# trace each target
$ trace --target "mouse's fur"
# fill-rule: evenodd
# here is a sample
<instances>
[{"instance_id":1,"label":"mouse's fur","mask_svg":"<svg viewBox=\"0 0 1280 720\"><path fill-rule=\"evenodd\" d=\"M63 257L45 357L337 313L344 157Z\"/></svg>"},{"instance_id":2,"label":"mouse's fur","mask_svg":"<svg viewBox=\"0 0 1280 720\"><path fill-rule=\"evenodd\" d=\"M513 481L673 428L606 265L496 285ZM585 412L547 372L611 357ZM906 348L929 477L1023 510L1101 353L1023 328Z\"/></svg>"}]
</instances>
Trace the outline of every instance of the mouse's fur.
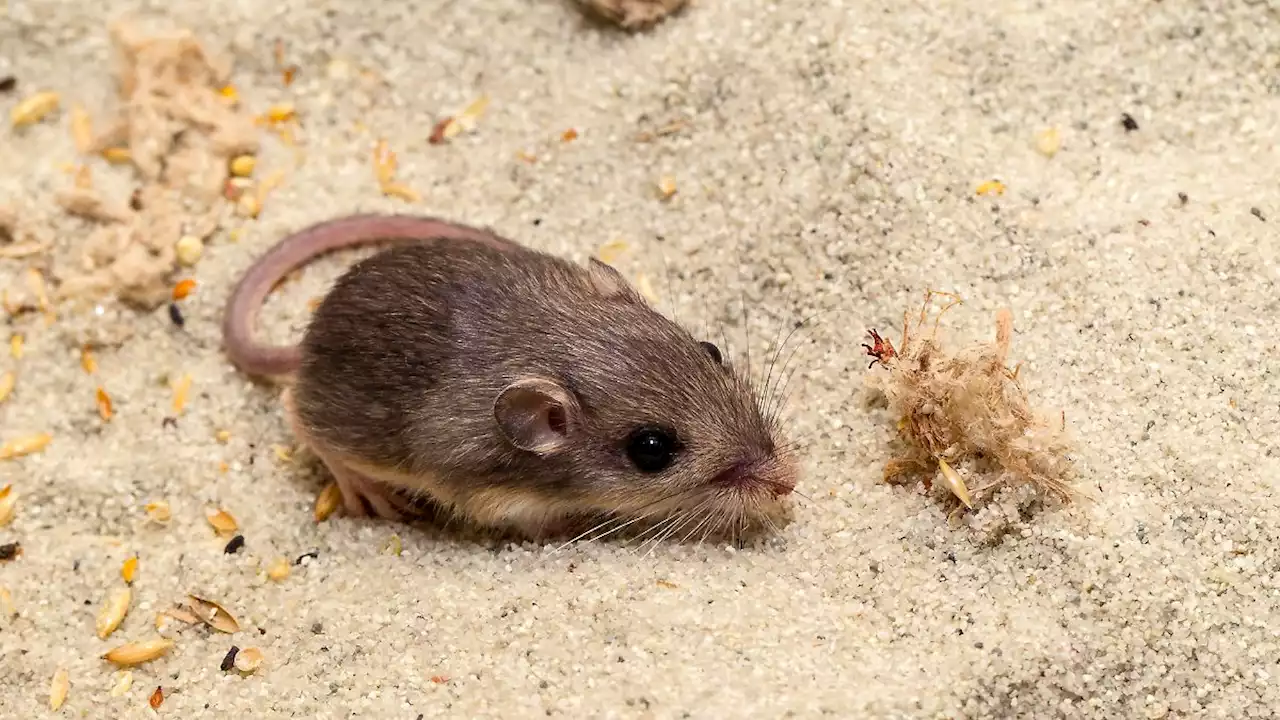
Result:
<instances>
[{"instance_id":1,"label":"mouse's fur","mask_svg":"<svg viewBox=\"0 0 1280 720\"><path fill-rule=\"evenodd\" d=\"M293 426L337 474L347 472L426 496L441 506L482 524L502 526L535 536L563 529L563 523L585 515L669 517L672 512L686 512L689 531L737 530L782 518L798 471L772 415L762 412L758 397L738 373L712 356L692 335L657 312L612 268L593 259L587 268L532 250L454 241L406 245L375 254L345 272L319 306L301 344L301 362L290 396ZM657 474L641 474L626 456L627 434L645 423L673 428L684 446L671 467Z\"/></svg>"}]
</instances>

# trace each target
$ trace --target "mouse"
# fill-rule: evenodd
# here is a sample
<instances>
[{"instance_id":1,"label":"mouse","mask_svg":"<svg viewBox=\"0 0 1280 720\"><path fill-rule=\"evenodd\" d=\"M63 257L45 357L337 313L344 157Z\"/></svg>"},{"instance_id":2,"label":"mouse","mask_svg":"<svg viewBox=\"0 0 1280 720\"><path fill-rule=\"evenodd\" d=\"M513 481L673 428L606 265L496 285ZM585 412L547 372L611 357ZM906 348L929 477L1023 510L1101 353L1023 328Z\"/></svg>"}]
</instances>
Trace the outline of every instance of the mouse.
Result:
<instances>
[{"instance_id":1,"label":"mouse","mask_svg":"<svg viewBox=\"0 0 1280 720\"><path fill-rule=\"evenodd\" d=\"M241 373L280 380L287 425L297 441L317 456L337 483L346 515L405 520L423 503L468 523L537 540L608 524L665 523L665 533L701 536L779 528L790 516L790 499L798 481L798 463L777 414L765 407L759 387L718 348L657 311L618 269L594 257L582 264L506 239L492 231L429 216L365 214L321 221L284 237L249 267L231 293L224 311L223 348ZM329 251L375 244L384 246L342 272L315 308L296 346L265 346L254 339L253 325L266 296L288 274Z\"/></svg>"}]
</instances>

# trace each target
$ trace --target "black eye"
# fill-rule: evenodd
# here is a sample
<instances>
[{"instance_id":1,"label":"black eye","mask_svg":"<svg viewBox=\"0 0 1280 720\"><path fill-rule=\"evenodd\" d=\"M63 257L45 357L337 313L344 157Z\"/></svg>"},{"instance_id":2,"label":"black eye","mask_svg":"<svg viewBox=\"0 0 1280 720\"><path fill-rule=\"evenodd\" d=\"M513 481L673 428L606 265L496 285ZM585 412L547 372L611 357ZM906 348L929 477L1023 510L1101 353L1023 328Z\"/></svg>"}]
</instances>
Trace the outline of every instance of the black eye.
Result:
<instances>
[{"instance_id":1,"label":"black eye","mask_svg":"<svg viewBox=\"0 0 1280 720\"><path fill-rule=\"evenodd\" d=\"M723 358L720 350L714 343L703 341L699 343L707 353L708 353L715 363L719 364L723 364Z\"/></svg>"},{"instance_id":2,"label":"black eye","mask_svg":"<svg viewBox=\"0 0 1280 720\"><path fill-rule=\"evenodd\" d=\"M660 472L670 465L678 448L678 444L672 433L658 428L643 428L630 435L626 450L629 460L642 472L648 474Z\"/></svg>"}]
</instances>

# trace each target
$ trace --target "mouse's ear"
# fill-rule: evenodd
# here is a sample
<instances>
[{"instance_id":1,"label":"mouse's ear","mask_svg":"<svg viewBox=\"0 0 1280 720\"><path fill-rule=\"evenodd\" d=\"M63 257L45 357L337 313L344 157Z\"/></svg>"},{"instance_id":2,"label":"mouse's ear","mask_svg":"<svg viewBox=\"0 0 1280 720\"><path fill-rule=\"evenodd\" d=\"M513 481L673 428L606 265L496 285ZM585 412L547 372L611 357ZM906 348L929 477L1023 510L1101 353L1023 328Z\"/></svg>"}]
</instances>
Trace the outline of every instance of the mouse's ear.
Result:
<instances>
[{"instance_id":1,"label":"mouse's ear","mask_svg":"<svg viewBox=\"0 0 1280 720\"><path fill-rule=\"evenodd\" d=\"M588 271L590 280L595 289L602 295L606 297L619 297L641 303L645 302L644 298L638 293L618 270L595 257L591 257L588 263Z\"/></svg>"},{"instance_id":2,"label":"mouse's ear","mask_svg":"<svg viewBox=\"0 0 1280 720\"><path fill-rule=\"evenodd\" d=\"M505 437L517 448L543 455L548 455L566 446L571 426L576 423L579 406L574 397L565 387L553 381L540 378L525 378L512 383L501 391L494 403L494 416Z\"/></svg>"}]
</instances>

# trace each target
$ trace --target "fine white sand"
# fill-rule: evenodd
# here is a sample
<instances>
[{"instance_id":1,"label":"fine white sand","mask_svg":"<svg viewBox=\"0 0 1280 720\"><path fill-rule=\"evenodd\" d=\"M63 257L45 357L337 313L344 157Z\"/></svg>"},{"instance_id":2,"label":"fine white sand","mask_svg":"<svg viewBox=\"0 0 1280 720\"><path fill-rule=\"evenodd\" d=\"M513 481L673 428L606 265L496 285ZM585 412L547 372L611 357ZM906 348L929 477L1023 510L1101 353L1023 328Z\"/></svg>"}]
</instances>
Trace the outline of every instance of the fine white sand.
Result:
<instances>
[{"instance_id":1,"label":"fine white sand","mask_svg":"<svg viewBox=\"0 0 1280 720\"><path fill-rule=\"evenodd\" d=\"M306 158L234 243L223 230L210 240L179 332L163 308L143 314L105 302L103 315L65 310L52 326L29 314L9 325L27 338L14 393L0 408L1 440L48 430L55 440L41 453L0 464L0 479L20 493L16 518L0 535L25 551L0 569L18 615L0 619L0 718L47 717L50 677L66 667L71 691L59 717L153 718L147 697L162 686L161 716L204 718L628 717L1267 718L1280 706L1280 444L1280 331L1276 327L1280 204L1280 18L1268 3L1104 0L953 2L701 0L651 32L631 37L585 22L568 0L409 3L327 0L106 3L21 0L0 10L0 70L20 79L2 108L43 87L105 114L113 97L106 23L130 9L156 10L237 59L233 82L249 106L295 101L306 132ZM249 382L220 353L219 313L236 275L284 232L356 210L407 210L403 202L378 195L368 156L379 136L400 156L399 179L424 196L415 210L488 226L530 245L580 259L613 239L629 243L619 268L648 276L670 312L761 366L778 329L821 311L797 358L790 431L808 444L796 520L774 540L755 546L585 544L539 564L549 549L490 544L452 533L338 516L316 525L311 504L325 480L306 465L279 461L271 446L291 444L274 389ZM929 287L966 298L945 320L953 343L990 339L999 306L1015 314L1013 361L1036 404L1066 413L1084 489L1097 499L1067 508L1009 498L952 530L937 499L879 481L893 452L893 420L863 393L865 329L891 335ZM64 217L51 200L75 158L64 113L24 132L0 131L0 194L45 217L65 263L90 225ZM237 635L179 627L171 654L134 669L131 690L111 696L118 675L99 655L116 644L152 635L155 615L189 593L220 601L241 619ZM351 257L323 260L267 303L262 334L280 341L298 336L307 307ZM130 615L107 641L96 638L93 619L133 553L141 558ZM492 102L476 129L443 146L426 142L434 121L485 93ZM224 506L239 520L247 546L230 556L203 518L208 505ZM262 648L265 665L248 678L218 669L230 646ZM98 335L123 341L99 350L96 378L80 369L79 344ZM191 374L188 408L172 426L168 380ZM267 561L316 552L280 583L262 576ZM277 37L302 71L283 89L271 52ZM142 506L164 498L174 509L168 528L147 526ZM99 165L97 186L128 194L130 174ZM20 287L32 259L0 261L4 287ZM1051 159L1036 151L1037 133L1059 128L1062 150ZM98 383L115 399L115 419L103 424L93 402ZM645 144L634 136L682 117L688 127ZM653 188L666 175L679 192L664 204ZM361 84L357 67L377 68L386 85ZM981 183L1002 180L1005 194L977 196ZM326 69L335 57L354 69L347 78ZM278 146L261 163L282 165Z\"/></svg>"}]
</instances>

